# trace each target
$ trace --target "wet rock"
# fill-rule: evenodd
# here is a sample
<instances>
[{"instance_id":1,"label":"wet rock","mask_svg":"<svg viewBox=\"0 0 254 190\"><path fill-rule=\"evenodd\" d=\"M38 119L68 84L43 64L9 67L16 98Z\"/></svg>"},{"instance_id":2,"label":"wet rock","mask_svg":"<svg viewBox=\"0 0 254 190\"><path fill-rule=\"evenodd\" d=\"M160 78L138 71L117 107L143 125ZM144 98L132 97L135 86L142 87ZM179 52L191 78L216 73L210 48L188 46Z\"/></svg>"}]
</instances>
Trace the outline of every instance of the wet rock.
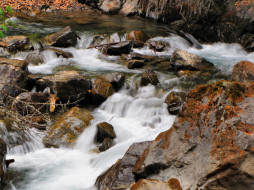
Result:
<instances>
[{"instance_id":1,"label":"wet rock","mask_svg":"<svg viewBox=\"0 0 254 190\"><path fill-rule=\"evenodd\" d=\"M182 105L186 100L186 93L181 91L171 91L167 96L165 100L165 102L168 106L168 110L170 114L174 115L178 115L180 110L181 110Z\"/></svg>"},{"instance_id":2,"label":"wet rock","mask_svg":"<svg viewBox=\"0 0 254 190\"><path fill-rule=\"evenodd\" d=\"M114 143L113 140L114 139L109 138L105 138L103 141L101 146L98 147L100 148L98 148L100 152L106 151L107 150L112 147Z\"/></svg>"},{"instance_id":3,"label":"wet rock","mask_svg":"<svg viewBox=\"0 0 254 190\"><path fill-rule=\"evenodd\" d=\"M153 179L142 179L132 185L130 190L182 190L181 186L178 180L174 178L173 178L166 182L160 181Z\"/></svg>"},{"instance_id":4,"label":"wet rock","mask_svg":"<svg viewBox=\"0 0 254 190\"><path fill-rule=\"evenodd\" d=\"M0 47L6 48L10 53L15 53L19 51L25 51L32 50L33 48L33 46L28 37L24 36L7 36L9 37L5 37L1 40L0 41Z\"/></svg>"},{"instance_id":5,"label":"wet rock","mask_svg":"<svg viewBox=\"0 0 254 190\"><path fill-rule=\"evenodd\" d=\"M248 33L246 34L244 34L241 39L241 43L246 50L250 52L253 52L254 50L254 34Z\"/></svg>"},{"instance_id":6,"label":"wet rock","mask_svg":"<svg viewBox=\"0 0 254 190\"><path fill-rule=\"evenodd\" d=\"M109 39L110 43L120 42L121 41L120 37L118 33L112 33L114 34L110 35Z\"/></svg>"},{"instance_id":7,"label":"wet rock","mask_svg":"<svg viewBox=\"0 0 254 190\"><path fill-rule=\"evenodd\" d=\"M146 149L150 142L146 141L147 142L136 143L132 144L125 154L122 159L119 160L112 166L106 171L97 178L95 185L98 189L107 189L105 188L112 189L126 189L130 188L131 184L135 182L135 177L132 173L133 166L135 165L136 161L145 149Z\"/></svg>"},{"instance_id":8,"label":"wet rock","mask_svg":"<svg viewBox=\"0 0 254 190\"><path fill-rule=\"evenodd\" d=\"M103 42L105 38L105 36L101 35L97 35L93 36L93 38L90 44L90 46L98 46L102 44L103 44Z\"/></svg>"},{"instance_id":9,"label":"wet rock","mask_svg":"<svg viewBox=\"0 0 254 190\"><path fill-rule=\"evenodd\" d=\"M184 70L180 70L179 72L178 70L178 75L182 77L184 77L192 79L199 79L197 78L201 77L202 73L201 71L196 71Z\"/></svg>"},{"instance_id":10,"label":"wet rock","mask_svg":"<svg viewBox=\"0 0 254 190\"><path fill-rule=\"evenodd\" d=\"M7 58L11 57L11 53L5 48L0 47L0 57Z\"/></svg>"},{"instance_id":11,"label":"wet rock","mask_svg":"<svg viewBox=\"0 0 254 190\"><path fill-rule=\"evenodd\" d=\"M145 68L161 71L167 71L174 70L174 69L169 58L159 58L158 56L158 58L149 62L148 63L144 68Z\"/></svg>"},{"instance_id":12,"label":"wet rock","mask_svg":"<svg viewBox=\"0 0 254 190\"><path fill-rule=\"evenodd\" d=\"M136 59L132 59L127 61L126 60L125 65L127 65L127 68L130 69L135 69L142 68L148 64L145 60Z\"/></svg>"},{"instance_id":13,"label":"wet rock","mask_svg":"<svg viewBox=\"0 0 254 190\"><path fill-rule=\"evenodd\" d=\"M62 56L64 58L73 58L73 54L69 52L64 51L59 49L53 48L47 48L46 51L51 51L55 52L55 53L57 56L58 57Z\"/></svg>"},{"instance_id":14,"label":"wet rock","mask_svg":"<svg viewBox=\"0 0 254 190\"><path fill-rule=\"evenodd\" d=\"M58 97L60 101L64 103L68 102L71 103L76 101L80 101L76 103L81 103L87 99L88 97L88 90L92 89L91 88L91 85L89 81L84 77L78 74L78 72L74 71L64 71L51 76L47 76L43 77L36 82L36 87L38 91L42 91L47 87L49 87L54 94Z\"/></svg>"},{"instance_id":15,"label":"wet rock","mask_svg":"<svg viewBox=\"0 0 254 190\"><path fill-rule=\"evenodd\" d=\"M131 31L128 35L127 39L130 40L134 40L134 42L133 47L136 48L143 47L146 41L150 38L147 34L142 31Z\"/></svg>"},{"instance_id":16,"label":"wet rock","mask_svg":"<svg viewBox=\"0 0 254 190\"><path fill-rule=\"evenodd\" d=\"M68 147L75 144L76 140L81 133L89 126L90 122L93 118L93 116L88 112L82 109L77 107L73 107L72 109L67 112L53 125L47 130L47 134L43 140L43 144L44 143L46 147Z\"/></svg>"},{"instance_id":17,"label":"wet rock","mask_svg":"<svg viewBox=\"0 0 254 190\"><path fill-rule=\"evenodd\" d=\"M27 62L34 65L38 65L44 63L44 59L43 56L40 51L36 51L28 53L25 59L26 61Z\"/></svg>"},{"instance_id":18,"label":"wet rock","mask_svg":"<svg viewBox=\"0 0 254 190\"><path fill-rule=\"evenodd\" d=\"M45 112L47 107L48 107L47 103L49 100L49 94L48 94L41 92L25 92L23 93L22 93L16 97L12 104L12 111L17 112L18 112L23 115L34 114L32 115L37 115L41 113L41 112Z\"/></svg>"},{"instance_id":19,"label":"wet rock","mask_svg":"<svg viewBox=\"0 0 254 190\"><path fill-rule=\"evenodd\" d=\"M72 30L70 26L68 26L58 32L47 36L45 38L41 39L41 43L43 44L43 46L49 47L47 46L62 47L68 47L75 46L77 43L78 35Z\"/></svg>"},{"instance_id":20,"label":"wet rock","mask_svg":"<svg viewBox=\"0 0 254 190\"><path fill-rule=\"evenodd\" d=\"M171 63L175 70L194 70L202 71L215 70L215 66L210 62L207 61L203 58L196 55L191 54L185 51L178 49L176 49L173 53L171 57Z\"/></svg>"},{"instance_id":21,"label":"wet rock","mask_svg":"<svg viewBox=\"0 0 254 190\"><path fill-rule=\"evenodd\" d=\"M116 138L116 134L115 134L113 126L107 123L108 122L103 122L98 124L97 125L96 143L97 142L101 143L102 142L107 138L113 139Z\"/></svg>"},{"instance_id":22,"label":"wet rock","mask_svg":"<svg viewBox=\"0 0 254 190\"><path fill-rule=\"evenodd\" d=\"M233 190L244 189L254 189L254 174L249 166L253 163L254 121L253 117L254 95L254 83L249 83L245 84L237 82L220 81L212 84L196 86L188 95L188 98L172 127L167 131L160 134L144 152L136 163L132 171L135 175L136 179L153 177L151 178L163 181L170 178L177 178L180 182L183 189L229 189Z\"/></svg>"},{"instance_id":23,"label":"wet rock","mask_svg":"<svg viewBox=\"0 0 254 190\"><path fill-rule=\"evenodd\" d=\"M99 0L98 5L97 5L104 13L113 14L117 13L121 8L123 1L124 0Z\"/></svg>"},{"instance_id":24,"label":"wet rock","mask_svg":"<svg viewBox=\"0 0 254 190\"><path fill-rule=\"evenodd\" d=\"M235 81L246 83L250 82L254 82L254 63L252 63L248 61L241 61L234 65L232 73L232 80Z\"/></svg>"},{"instance_id":25,"label":"wet rock","mask_svg":"<svg viewBox=\"0 0 254 190\"><path fill-rule=\"evenodd\" d=\"M36 86L36 82L43 77L41 75L37 75L29 74L27 76L27 81L26 88L28 91L32 91Z\"/></svg>"},{"instance_id":26,"label":"wet rock","mask_svg":"<svg viewBox=\"0 0 254 190\"><path fill-rule=\"evenodd\" d=\"M153 49L159 52L166 50L166 48L169 48L170 47L170 43L162 40L162 39L158 37L159 38L153 38L148 40L146 43L150 45L152 49Z\"/></svg>"},{"instance_id":27,"label":"wet rock","mask_svg":"<svg viewBox=\"0 0 254 190\"><path fill-rule=\"evenodd\" d=\"M132 48L133 42L134 41L129 41L125 42L121 42L115 45L111 45L106 48L106 54L110 55L114 55L129 54Z\"/></svg>"},{"instance_id":28,"label":"wet rock","mask_svg":"<svg viewBox=\"0 0 254 190\"><path fill-rule=\"evenodd\" d=\"M0 99L7 96L8 95L12 96L16 96L21 93L26 86L27 81L26 77L28 72L27 69L28 64L26 61L13 59L1 58L0 59Z\"/></svg>"},{"instance_id":29,"label":"wet rock","mask_svg":"<svg viewBox=\"0 0 254 190\"><path fill-rule=\"evenodd\" d=\"M93 104L98 105L102 103L104 101L110 96L114 93L113 87L111 83L100 79L99 78L92 81L92 92L91 90L92 102Z\"/></svg>"},{"instance_id":30,"label":"wet rock","mask_svg":"<svg viewBox=\"0 0 254 190\"><path fill-rule=\"evenodd\" d=\"M5 142L1 139L0 140L0 188L3 189L6 184L6 178L7 170L5 161L7 152L7 147Z\"/></svg>"},{"instance_id":31,"label":"wet rock","mask_svg":"<svg viewBox=\"0 0 254 190\"><path fill-rule=\"evenodd\" d=\"M121 89L124 84L125 80L125 74L121 73L108 73L110 74L106 74L98 77L100 79L104 81L106 81L112 84L112 85L114 89L114 91L117 91Z\"/></svg>"},{"instance_id":32,"label":"wet rock","mask_svg":"<svg viewBox=\"0 0 254 190\"><path fill-rule=\"evenodd\" d=\"M141 80L140 84L141 82L141 86L145 86L149 84L156 85L160 82L159 81L157 77L157 76L153 70L150 69L146 70L142 75Z\"/></svg>"}]
</instances>

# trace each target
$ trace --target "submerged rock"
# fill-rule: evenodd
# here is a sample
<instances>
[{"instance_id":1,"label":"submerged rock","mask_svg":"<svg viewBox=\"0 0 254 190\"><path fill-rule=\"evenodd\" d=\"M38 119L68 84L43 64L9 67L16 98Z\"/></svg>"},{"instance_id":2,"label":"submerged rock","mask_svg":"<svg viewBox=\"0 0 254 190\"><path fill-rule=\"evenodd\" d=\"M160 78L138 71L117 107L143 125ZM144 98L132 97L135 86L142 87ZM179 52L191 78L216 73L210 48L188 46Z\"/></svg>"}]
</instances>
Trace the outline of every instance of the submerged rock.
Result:
<instances>
[{"instance_id":1,"label":"submerged rock","mask_svg":"<svg viewBox=\"0 0 254 190\"><path fill-rule=\"evenodd\" d=\"M142 75L140 84L142 85L140 86L145 86L149 84L156 85L160 82L159 81L157 77L157 76L153 70L149 69L145 71Z\"/></svg>"},{"instance_id":2,"label":"submerged rock","mask_svg":"<svg viewBox=\"0 0 254 190\"><path fill-rule=\"evenodd\" d=\"M28 64L26 61L13 59L1 58L0 59L0 99L7 96L16 96L21 93L26 86L27 81L26 77L28 72L27 68Z\"/></svg>"},{"instance_id":3,"label":"submerged rock","mask_svg":"<svg viewBox=\"0 0 254 190\"><path fill-rule=\"evenodd\" d=\"M32 44L28 37L27 36L23 36L19 35L17 36L9 36L5 37L1 40L0 41L0 47L6 48L10 53L15 53L19 51L25 51L32 50L34 49Z\"/></svg>"},{"instance_id":4,"label":"submerged rock","mask_svg":"<svg viewBox=\"0 0 254 190\"><path fill-rule=\"evenodd\" d=\"M235 81L246 83L250 82L254 82L254 63L252 63L248 61L241 61L234 65L232 73L232 80Z\"/></svg>"},{"instance_id":5,"label":"submerged rock","mask_svg":"<svg viewBox=\"0 0 254 190\"><path fill-rule=\"evenodd\" d=\"M126 189L130 188L131 184L135 182L135 177L132 173L133 166L135 165L136 161L145 149L146 149L150 142L146 141L147 142L136 143L132 144L129 148L125 154L122 159L119 160L112 166L106 171L97 178L95 185L99 190L108 189Z\"/></svg>"},{"instance_id":6,"label":"submerged rock","mask_svg":"<svg viewBox=\"0 0 254 190\"><path fill-rule=\"evenodd\" d=\"M75 144L76 140L81 133L89 126L90 122L93 118L93 116L88 112L82 109L77 107L74 107L71 109L62 116L55 124L48 128L47 133L47 134L43 140L43 144L44 143L46 147L62 147L60 146L67 147Z\"/></svg>"},{"instance_id":7,"label":"submerged rock","mask_svg":"<svg viewBox=\"0 0 254 190\"><path fill-rule=\"evenodd\" d=\"M68 47L75 46L77 43L78 35L72 30L70 26L68 26L58 32L47 36L45 38L41 39L41 43L43 44L43 46L49 47L47 46L64 47Z\"/></svg>"},{"instance_id":8,"label":"submerged rock","mask_svg":"<svg viewBox=\"0 0 254 190\"><path fill-rule=\"evenodd\" d=\"M176 49L173 53L171 57L171 63L175 70L189 70L200 71L204 71L215 70L215 67L211 62L207 61L203 58L196 55L191 54L185 51L178 49Z\"/></svg>"},{"instance_id":9,"label":"submerged rock","mask_svg":"<svg viewBox=\"0 0 254 190\"><path fill-rule=\"evenodd\" d=\"M200 85L195 87L188 95L187 101L183 106L182 110L171 128L167 131L160 134L143 153L132 171L135 175L136 179L153 177L152 178L163 181L170 178L177 178L180 182L183 188L192 190L197 189L229 189L233 190L244 189L254 189L254 175L250 166L252 165L254 159L253 155L254 129L253 109L254 103L254 83L249 83L245 84L236 82L220 81L219 82L207 85Z\"/></svg>"},{"instance_id":10,"label":"submerged rock","mask_svg":"<svg viewBox=\"0 0 254 190\"><path fill-rule=\"evenodd\" d=\"M170 114L174 115L178 115L180 110L181 110L182 105L186 100L186 93L181 91L180 92L174 91L173 91L169 93L165 100L165 102L168 106L168 110Z\"/></svg>"}]
</instances>

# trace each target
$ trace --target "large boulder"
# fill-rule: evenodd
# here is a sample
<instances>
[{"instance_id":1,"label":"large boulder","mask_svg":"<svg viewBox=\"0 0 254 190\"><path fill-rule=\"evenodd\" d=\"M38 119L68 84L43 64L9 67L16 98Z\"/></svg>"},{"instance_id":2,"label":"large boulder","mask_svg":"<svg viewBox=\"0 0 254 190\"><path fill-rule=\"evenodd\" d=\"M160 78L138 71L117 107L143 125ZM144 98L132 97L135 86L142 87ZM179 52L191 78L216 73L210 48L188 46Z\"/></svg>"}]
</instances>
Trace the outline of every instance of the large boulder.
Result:
<instances>
[{"instance_id":1,"label":"large boulder","mask_svg":"<svg viewBox=\"0 0 254 190\"><path fill-rule=\"evenodd\" d=\"M248 61L242 61L234 65L232 73L232 80L235 81L246 83L249 82L254 82L254 63L252 63Z\"/></svg>"},{"instance_id":2,"label":"large boulder","mask_svg":"<svg viewBox=\"0 0 254 190\"><path fill-rule=\"evenodd\" d=\"M106 171L97 178L95 185L99 190L110 189L126 189L130 188L131 184L135 182L135 177L132 173L133 166L135 165L136 161L143 152L146 149L150 142L143 142L139 143L136 143L132 144L125 154L122 159L119 160L112 166Z\"/></svg>"},{"instance_id":3,"label":"large boulder","mask_svg":"<svg viewBox=\"0 0 254 190\"><path fill-rule=\"evenodd\" d=\"M173 53L171 57L171 63L175 70L192 70L205 71L214 70L215 68L215 67L212 63L208 61L203 58L196 55L191 54L185 51L178 49L176 49Z\"/></svg>"},{"instance_id":4,"label":"large boulder","mask_svg":"<svg viewBox=\"0 0 254 190\"><path fill-rule=\"evenodd\" d=\"M182 105L186 100L186 93L182 91L171 91L167 96L165 100L165 102L168 106L167 105L169 113L173 115L178 115L180 110L181 110Z\"/></svg>"},{"instance_id":5,"label":"large boulder","mask_svg":"<svg viewBox=\"0 0 254 190\"><path fill-rule=\"evenodd\" d=\"M58 97L60 101L64 103L68 102L71 103L76 101L80 101L76 103L82 103L82 102L87 100L88 96L88 91L90 90L91 86L90 81L88 80L84 77L78 74L78 72L74 71L64 71L51 76L46 76L36 81L36 87L38 91L42 91L47 87L49 87L54 94Z\"/></svg>"},{"instance_id":6,"label":"large boulder","mask_svg":"<svg viewBox=\"0 0 254 190\"><path fill-rule=\"evenodd\" d=\"M74 107L67 112L54 124L50 127L48 128L47 133L47 134L43 140L44 143L46 147L68 147L74 145L79 135L89 126L90 122L93 118L93 116L88 112L82 109L77 107Z\"/></svg>"},{"instance_id":7,"label":"large boulder","mask_svg":"<svg viewBox=\"0 0 254 190\"><path fill-rule=\"evenodd\" d=\"M245 84L236 82L222 81L206 85L200 85L195 87L188 95L187 101L183 106L182 110L170 130L160 133L157 137L145 151L137 162L132 171L135 175L136 179L143 178L151 178L164 181L170 178L177 178L180 182L183 188L192 190L197 189L228 189L232 190L245 189L254 189L254 174L251 166L254 160L253 152L254 142L254 120L253 116L254 98L254 83L249 83Z\"/></svg>"},{"instance_id":8,"label":"large boulder","mask_svg":"<svg viewBox=\"0 0 254 190\"><path fill-rule=\"evenodd\" d=\"M19 51L25 51L32 50L33 48L33 46L31 42L27 36L23 36L19 35L20 36L9 36L5 37L1 40L0 41L0 47L6 48L10 53L15 53Z\"/></svg>"},{"instance_id":9,"label":"large boulder","mask_svg":"<svg viewBox=\"0 0 254 190\"><path fill-rule=\"evenodd\" d=\"M6 184L6 177L7 171L5 159L6 159L7 149L6 143L1 139L0 140L0 189L3 189Z\"/></svg>"},{"instance_id":10,"label":"large boulder","mask_svg":"<svg viewBox=\"0 0 254 190\"><path fill-rule=\"evenodd\" d=\"M77 34L72 30L70 26L67 26L58 32L53 34L49 35L42 39L41 40L42 45L48 47L48 46L63 47L68 47L75 46L77 43L77 39L79 38Z\"/></svg>"},{"instance_id":11,"label":"large boulder","mask_svg":"<svg viewBox=\"0 0 254 190\"><path fill-rule=\"evenodd\" d=\"M26 61L13 59L1 58L0 59L0 99L7 96L16 96L23 91L23 90L26 86L27 81L26 77L28 72L27 68L28 64Z\"/></svg>"},{"instance_id":12,"label":"large boulder","mask_svg":"<svg viewBox=\"0 0 254 190\"><path fill-rule=\"evenodd\" d=\"M166 182L160 181L152 179L142 179L132 185L130 190L182 190L181 186L178 180L173 178Z\"/></svg>"},{"instance_id":13,"label":"large boulder","mask_svg":"<svg viewBox=\"0 0 254 190\"><path fill-rule=\"evenodd\" d=\"M138 6L137 7L139 0L126 0L125 3L124 3L122 8L120 12L121 13L126 16L130 16L135 14L137 12Z\"/></svg>"}]
</instances>

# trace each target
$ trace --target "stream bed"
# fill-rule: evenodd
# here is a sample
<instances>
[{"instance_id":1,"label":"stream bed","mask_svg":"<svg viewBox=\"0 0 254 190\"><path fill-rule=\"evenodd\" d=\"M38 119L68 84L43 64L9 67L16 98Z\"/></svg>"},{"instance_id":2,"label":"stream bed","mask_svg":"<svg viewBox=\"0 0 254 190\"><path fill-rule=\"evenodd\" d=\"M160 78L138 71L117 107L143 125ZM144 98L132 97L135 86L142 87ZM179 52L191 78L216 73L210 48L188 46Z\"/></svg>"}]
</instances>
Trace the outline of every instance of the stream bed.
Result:
<instances>
[{"instance_id":1,"label":"stream bed","mask_svg":"<svg viewBox=\"0 0 254 190\"><path fill-rule=\"evenodd\" d=\"M60 71L69 70L77 70L81 75L90 78L106 73L115 72L121 72L126 74L127 78L124 86L119 92L115 93L97 108L90 111L94 118L89 127L79 137L73 148L44 148L41 140L44 136L44 132L32 131L34 136L28 145L8 152L7 159L15 159L15 163L11 164L8 170L8 182L7 189L18 190L82 190L95 189L94 184L97 177L104 171L121 158L132 143L155 139L158 134L170 128L176 117L168 113L167 106L164 102L166 97L171 90L188 92L196 84L211 82L222 79L229 79L234 64L243 60L248 60L254 62L254 53L246 53L239 44L216 43L212 44L202 44L202 50L190 46L189 42L179 36L170 33L167 27L145 19L102 15L81 15L77 13L72 16L48 14L41 18L33 19L22 19L14 18L10 19L15 23L15 27L10 28L8 35L20 34L27 35L32 39L43 37L50 33L56 32L68 25L81 37L75 47L61 49L72 53L74 57L67 59L57 56L52 53L44 54L45 63L37 65L28 65L29 72L33 74L50 75ZM170 47L162 52L155 53L147 47L132 50L136 53L169 57L175 49L179 48L207 59L222 71L220 75L213 77L207 81L193 81L178 77L175 73L168 71L156 71L160 84L156 86L149 85L145 87L139 87L139 80L144 70L131 70L121 63L121 56L105 56L96 49L86 49L90 44L94 35L109 35L118 32L121 37L133 30L142 30L152 37L169 43ZM115 145L106 151L101 153L90 151L96 147L94 140L97 124L105 121L113 125L116 133ZM21 52L12 57L19 59L25 59L27 52ZM35 41L33 46L38 47Z\"/></svg>"}]
</instances>

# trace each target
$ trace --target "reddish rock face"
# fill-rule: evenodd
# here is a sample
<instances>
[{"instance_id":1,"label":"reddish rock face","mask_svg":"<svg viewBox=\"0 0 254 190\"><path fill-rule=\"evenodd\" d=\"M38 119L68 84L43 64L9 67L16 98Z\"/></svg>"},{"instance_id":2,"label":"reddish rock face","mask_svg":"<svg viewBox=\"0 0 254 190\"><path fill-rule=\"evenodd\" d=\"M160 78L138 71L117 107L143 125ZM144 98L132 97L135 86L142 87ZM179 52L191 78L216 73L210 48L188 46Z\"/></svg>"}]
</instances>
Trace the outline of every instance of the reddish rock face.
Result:
<instances>
[{"instance_id":1,"label":"reddish rock face","mask_svg":"<svg viewBox=\"0 0 254 190\"><path fill-rule=\"evenodd\" d=\"M234 65L232 73L232 80L245 83L252 82L254 82L254 63L252 63L248 61L242 61Z\"/></svg>"},{"instance_id":2,"label":"reddish rock face","mask_svg":"<svg viewBox=\"0 0 254 190\"><path fill-rule=\"evenodd\" d=\"M137 178L144 178L151 177L163 181L173 178L178 178L183 188L193 190L198 188L205 189L220 189L222 188L235 190L240 189L254 189L254 173L250 166L254 160L253 152L254 148L254 83L245 84L236 82L220 81L213 84L196 86L188 95L187 101L183 106L182 110L171 129L160 134L143 153L134 167L133 172Z\"/></svg>"}]
</instances>

